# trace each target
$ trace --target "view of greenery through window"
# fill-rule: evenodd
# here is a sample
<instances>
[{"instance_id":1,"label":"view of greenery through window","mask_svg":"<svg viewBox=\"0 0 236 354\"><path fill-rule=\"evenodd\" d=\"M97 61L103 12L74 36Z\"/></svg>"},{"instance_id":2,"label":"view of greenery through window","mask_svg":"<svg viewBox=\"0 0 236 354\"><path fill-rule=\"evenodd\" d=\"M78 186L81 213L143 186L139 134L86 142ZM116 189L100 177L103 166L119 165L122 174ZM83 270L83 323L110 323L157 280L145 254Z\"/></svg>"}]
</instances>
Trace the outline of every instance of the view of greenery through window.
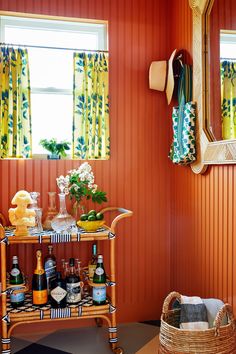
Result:
<instances>
[{"instance_id":1,"label":"view of greenery through window","mask_svg":"<svg viewBox=\"0 0 236 354\"><path fill-rule=\"evenodd\" d=\"M66 21L34 19L3 16L0 18L1 24L1 42L18 45L23 45L28 48L30 73L31 96L32 124L33 155L47 153L39 144L40 139L45 138L49 139L54 137L58 140L66 140L71 142L72 138L73 96L73 49L79 50L83 49L88 50L106 50L107 46L106 25L101 23L70 22ZM35 46L43 48L29 47Z\"/></svg>"}]
</instances>

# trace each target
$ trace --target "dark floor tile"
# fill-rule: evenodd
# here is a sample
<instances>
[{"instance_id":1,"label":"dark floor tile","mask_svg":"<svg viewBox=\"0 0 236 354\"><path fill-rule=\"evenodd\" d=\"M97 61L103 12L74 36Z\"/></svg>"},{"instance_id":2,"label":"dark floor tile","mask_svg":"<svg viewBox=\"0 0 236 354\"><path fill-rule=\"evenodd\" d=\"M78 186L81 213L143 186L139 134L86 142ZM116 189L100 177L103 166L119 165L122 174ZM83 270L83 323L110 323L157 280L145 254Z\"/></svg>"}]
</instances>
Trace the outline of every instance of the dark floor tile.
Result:
<instances>
[{"instance_id":1,"label":"dark floor tile","mask_svg":"<svg viewBox=\"0 0 236 354\"><path fill-rule=\"evenodd\" d=\"M38 354L71 354L71 353L63 351L49 347L34 343L21 350L16 352L16 354L33 354L31 353Z\"/></svg>"},{"instance_id":2,"label":"dark floor tile","mask_svg":"<svg viewBox=\"0 0 236 354\"><path fill-rule=\"evenodd\" d=\"M142 321L141 323L147 324L155 326L160 327L160 320L150 320L148 321Z\"/></svg>"}]
</instances>

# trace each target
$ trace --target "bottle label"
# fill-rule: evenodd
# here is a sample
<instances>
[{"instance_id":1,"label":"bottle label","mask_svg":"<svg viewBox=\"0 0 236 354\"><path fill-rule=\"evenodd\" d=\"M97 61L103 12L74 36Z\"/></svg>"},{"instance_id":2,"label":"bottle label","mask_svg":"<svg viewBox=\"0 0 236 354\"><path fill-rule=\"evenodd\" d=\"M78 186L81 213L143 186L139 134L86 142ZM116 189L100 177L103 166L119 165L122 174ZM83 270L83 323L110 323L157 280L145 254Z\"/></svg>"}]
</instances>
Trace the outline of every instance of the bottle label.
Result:
<instances>
[{"instance_id":1,"label":"bottle label","mask_svg":"<svg viewBox=\"0 0 236 354\"><path fill-rule=\"evenodd\" d=\"M81 301L81 291L80 282L76 282L78 283L68 283L66 284L67 292L67 303L79 303L77 302Z\"/></svg>"},{"instance_id":2,"label":"bottle label","mask_svg":"<svg viewBox=\"0 0 236 354\"><path fill-rule=\"evenodd\" d=\"M100 275L104 274L104 269L102 267L98 267L97 269L96 267L95 273L100 276Z\"/></svg>"},{"instance_id":3,"label":"bottle label","mask_svg":"<svg viewBox=\"0 0 236 354\"><path fill-rule=\"evenodd\" d=\"M51 293L50 292L52 298L58 303L59 303L64 299L67 294L67 291L59 286L58 286L52 290Z\"/></svg>"},{"instance_id":4,"label":"bottle label","mask_svg":"<svg viewBox=\"0 0 236 354\"><path fill-rule=\"evenodd\" d=\"M11 303L16 303L23 302L25 299L25 294L23 291L22 293L18 293L16 294L12 293L10 296L10 299ZM21 289L20 287L14 287L14 290Z\"/></svg>"},{"instance_id":5,"label":"bottle label","mask_svg":"<svg viewBox=\"0 0 236 354\"><path fill-rule=\"evenodd\" d=\"M46 276L47 278L51 278L51 277L55 276L56 272L56 262L52 260L49 260L45 262L45 270Z\"/></svg>"},{"instance_id":6,"label":"bottle label","mask_svg":"<svg viewBox=\"0 0 236 354\"><path fill-rule=\"evenodd\" d=\"M33 290L33 304L36 305L42 305L47 303L48 297L47 289L43 290Z\"/></svg>"},{"instance_id":7,"label":"bottle label","mask_svg":"<svg viewBox=\"0 0 236 354\"><path fill-rule=\"evenodd\" d=\"M12 269L10 274L13 276L18 276L20 273L19 269L15 268Z\"/></svg>"},{"instance_id":8,"label":"bottle label","mask_svg":"<svg viewBox=\"0 0 236 354\"><path fill-rule=\"evenodd\" d=\"M92 265L94 264L90 264L88 268L89 273L89 277L91 281L92 280L94 275L94 273L96 269L96 264Z\"/></svg>"},{"instance_id":9,"label":"bottle label","mask_svg":"<svg viewBox=\"0 0 236 354\"><path fill-rule=\"evenodd\" d=\"M106 300L106 287L93 287L93 292L92 296L94 301L97 302L102 302Z\"/></svg>"}]
</instances>

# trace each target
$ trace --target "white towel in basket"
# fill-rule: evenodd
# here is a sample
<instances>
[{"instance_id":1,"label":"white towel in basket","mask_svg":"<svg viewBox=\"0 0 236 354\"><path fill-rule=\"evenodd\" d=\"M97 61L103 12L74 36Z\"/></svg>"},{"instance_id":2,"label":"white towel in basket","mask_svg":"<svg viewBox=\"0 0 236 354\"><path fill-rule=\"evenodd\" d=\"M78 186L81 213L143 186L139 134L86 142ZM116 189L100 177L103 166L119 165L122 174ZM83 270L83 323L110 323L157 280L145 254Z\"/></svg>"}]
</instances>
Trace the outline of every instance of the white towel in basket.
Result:
<instances>
[{"instance_id":1,"label":"white towel in basket","mask_svg":"<svg viewBox=\"0 0 236 354\"><path fill-rule=\"evenodd\" d=\"M181 329L190 330L205 330L209 328L207 313L206 307L201 298L196 296L193 297L181 296L181 304L180 323L180 327Z\"/></svg>"}]
</instances>

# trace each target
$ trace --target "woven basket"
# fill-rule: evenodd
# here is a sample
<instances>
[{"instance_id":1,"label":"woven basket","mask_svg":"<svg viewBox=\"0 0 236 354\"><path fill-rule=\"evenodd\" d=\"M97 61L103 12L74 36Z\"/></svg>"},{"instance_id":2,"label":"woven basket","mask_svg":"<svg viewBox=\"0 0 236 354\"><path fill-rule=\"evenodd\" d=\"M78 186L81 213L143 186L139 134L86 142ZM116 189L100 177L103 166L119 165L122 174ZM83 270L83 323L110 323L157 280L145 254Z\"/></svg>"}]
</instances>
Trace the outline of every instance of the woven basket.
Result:
<instances>
[{"instance_id":1,"label":"woven basket","mask_svg":"<svg viewBox=\"0 0 236 354\"><path fill-rule=\"evenodd\" d=\"M166 354L180 354L184 353L193 354L199 354L203 353L212 354L236 354L235 325L234 317L233 315L231 306L229 304L225 304L218 312L215 320L215 327L210 329L197 331L185 330L179 328L180 309L169 310L171 301L174 299L180 300L181 296L178 292L171 292L166 298L163 305L161 320L160 337L160 346L159 353ZM228 320L228 324L223 326L220 325L225 314L227 314Z\"/></svg>"}]
</instances>

